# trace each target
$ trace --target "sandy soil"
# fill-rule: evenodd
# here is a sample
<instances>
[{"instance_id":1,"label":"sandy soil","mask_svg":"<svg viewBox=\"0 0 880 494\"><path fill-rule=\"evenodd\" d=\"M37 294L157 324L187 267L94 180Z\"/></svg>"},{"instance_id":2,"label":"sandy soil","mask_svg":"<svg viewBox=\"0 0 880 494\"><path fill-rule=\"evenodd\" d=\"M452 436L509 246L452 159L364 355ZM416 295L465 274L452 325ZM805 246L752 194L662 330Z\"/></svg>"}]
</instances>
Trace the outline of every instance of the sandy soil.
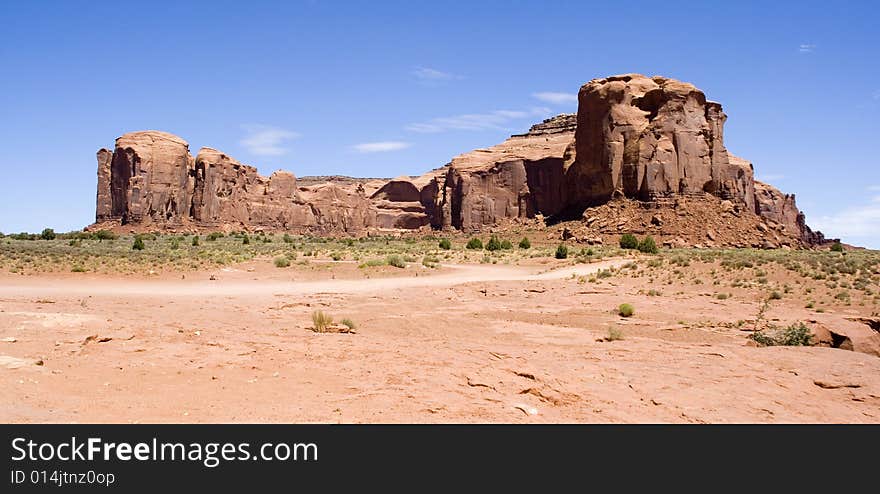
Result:
<instances>
[{"instance_id":1,"label":"sandy soil","mask_svg":"<svg viewBox=\"0 0 880 494\"><path fill-rule=\"evenodd\" d=\"M269 261L253 262L228 270L142 279L90 275L0 276L0 422L768 422L880 422L880 358L858 352L816 347L753 347L742 330L724 325L755 311L752 300L720 300L685 291L666 296L647 296L635 280L615 280L597 285L577 283L572 278L624 263L622 259L555 269L553 265L461 265L432 270L413 265L404 270L384 268L368 278L354 266L340 263L322 272L274 269ZM319 334L308 330L315 309L358 322L356 334ZM623 319L614 310L623 301L637 306L636 316ZM625 334L622 340L606 342L610 327ZM780 305L772 310L785 313L796 309Z\"/></svg>"}]
</instances>

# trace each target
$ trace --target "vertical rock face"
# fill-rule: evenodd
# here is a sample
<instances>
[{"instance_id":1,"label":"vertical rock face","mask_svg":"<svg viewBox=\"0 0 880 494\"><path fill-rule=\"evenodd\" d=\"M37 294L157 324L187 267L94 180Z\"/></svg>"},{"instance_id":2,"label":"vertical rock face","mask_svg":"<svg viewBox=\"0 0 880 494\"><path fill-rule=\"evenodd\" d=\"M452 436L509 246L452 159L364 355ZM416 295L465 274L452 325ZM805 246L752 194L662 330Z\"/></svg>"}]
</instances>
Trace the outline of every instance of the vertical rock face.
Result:
<instances>
[{"instance_id":1,"label":"vertical rock face","mask_svg":"<svg viewBox=\"0 0 880 494\"><path fill-rule=\"evenodd\" d=\"M704 94L693 85L660 77L649 78L632 74L593 80L580 89L576 137L576 158L567 171L566 197L570 203L584 206L605 203L615 194L646 200L664 196L705 192L715 193L721 190L725 169L730 164L723 143L723 125L726 118L719 104L707 102Z\"/></svg>"},{"instance_id":2,"label":"vertical rock face","mask_svg":"<svg viewBox=\"0 0 880 494\"><path fill-rule=\"evenodd\" d=\"M774 187L758 181L754 182L756 204L755 209L756 214L780 226L783 231L797 236L803 242L809 245L824 243L824 235L820 232L815 232L806 225L805 216L796 206L794 194L785 194Z\"/></svg>"},{"instance_id":3,"label":"vertical rock face","mask_svg":"<svg viewBox=\"0 0 880 494\"><path fill-rule=\"evenodd\" d=\"M111 166L113 155L112 151L102 148L97 152L98 170L98 178L96 208L96 218L98 222L105 221L112 219L112 208L113 210L111 195Z\"/></svg>"},{"instance_id":4,"label":"vertical rock face","mask_svg":"<svg viewBox=\"0 0 880 494\"><path fill-rule=\"evenodd\" d=\"M193 159L189 153L188 144L182 139L169 133L154 131L147 131L126 134L118 138L112 156L106 149L98 152L99 171L97 220L119 219L124 223L156 223L177 225L188 218L191 204Z\"/></svg>"}]
</instances>

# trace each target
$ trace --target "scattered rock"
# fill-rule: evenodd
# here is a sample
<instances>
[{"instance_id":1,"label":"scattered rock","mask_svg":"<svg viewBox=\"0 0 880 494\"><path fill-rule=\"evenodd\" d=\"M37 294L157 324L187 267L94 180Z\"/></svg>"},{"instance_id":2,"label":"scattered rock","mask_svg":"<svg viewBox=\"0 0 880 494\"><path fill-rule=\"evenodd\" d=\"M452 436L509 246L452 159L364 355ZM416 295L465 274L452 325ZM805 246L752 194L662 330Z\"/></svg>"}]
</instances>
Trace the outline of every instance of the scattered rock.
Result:
<instances>
[{"instance_id":1,"label":"scattered rock","mask_svg":"<svg viewBox=\"0 0 880 494\"><path fill-rule=\"evenodd\" d=\"M861 384L841 382L832 382L820 380L814 380L814 384L819 387L825 389L853 388L859 388L863 386Z\"/></svg>"},{"instance_id":2,"label":"scattered rock","mask_svg":"<svg viewBox=\"0 0 880 494\"><path fill-rule=\"evenodd\" d=\"M514 404L513 407L523 412L524 414L533 416L539 414L537 408L524 404Z\"/></svg>"}]
</instances>

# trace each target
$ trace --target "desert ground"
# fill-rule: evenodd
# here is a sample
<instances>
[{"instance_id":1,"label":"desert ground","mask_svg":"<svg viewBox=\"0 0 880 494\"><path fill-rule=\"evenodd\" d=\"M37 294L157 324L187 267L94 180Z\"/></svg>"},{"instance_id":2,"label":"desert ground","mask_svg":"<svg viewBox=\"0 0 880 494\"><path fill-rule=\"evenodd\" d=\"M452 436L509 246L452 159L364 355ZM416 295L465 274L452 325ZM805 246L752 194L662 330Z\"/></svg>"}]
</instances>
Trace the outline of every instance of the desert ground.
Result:
<instances>
[{"instance_id":1,"label":"desert ground","mask_svg":"<svg viewBox=\"0 0 880 494\"><path fill-rule=\"evenodd\" d=\"M141 235L142 251L132 235L73 234L52 239L0 238L0 422L149 423L277 422L362 423L432 422L573 423L880 422L880 336L876 327L880 305L880 252L856 251L661 249L656 255L610 246L567 245L567 256L556 256L559 238L545 232L517 232L500 249L465 248L470 236L451 236L449 250L438 246L441 235L332 239L275 234ZM521 237L530 237L528 249L519 245ZM334 320L324 329L320 316Z\"/></svg>"}]
</instances>

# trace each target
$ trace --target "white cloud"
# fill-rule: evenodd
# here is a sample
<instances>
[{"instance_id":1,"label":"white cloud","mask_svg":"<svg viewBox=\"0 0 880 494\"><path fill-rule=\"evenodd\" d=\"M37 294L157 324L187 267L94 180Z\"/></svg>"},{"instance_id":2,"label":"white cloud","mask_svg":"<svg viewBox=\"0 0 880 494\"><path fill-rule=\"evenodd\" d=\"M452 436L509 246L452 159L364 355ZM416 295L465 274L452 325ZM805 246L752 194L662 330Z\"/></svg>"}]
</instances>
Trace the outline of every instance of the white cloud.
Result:
<instances>
[{"instance_id":1,"label":"white cloud","mask_svg":"<svg viewBox=\"0 0 880 494\"><path fill-rule=\"evenodd\" d=\"M539 92L531 94L536 99L553 104L561 104L576 103L578 99L576 94L560 92Z\"/></svg>"},{"instance_id":2,"label":"white cloud","mask_svg":"<svg viewBox=\"0 0 880 494\"><path fill-rule=\"evenodd\" d=\"M462 76L428 67L417 67L412 71L412 75L418 79L420 84L427 86L439 86L454 80L460 80L465 77Z\"/></svg>"},{"instance_id":3,"label":"white cloud","mask_svg":"<svg viewBox=\"0 0 880 494\"><path fill-rule=\"evenodd\" d=\"M545 117L552 113L550 109L542 107L525 110L498 110L486 113L472 114L465 114L447 117L434 118L425 122L411 124L406 127L407 130L422 133L436 133L455 130L474 131L497 130L506 130L506 126L515 121L528 118Z\"/></svg>"},{"instance_id":4,"label":"white cloud","mask_svg":"<svg viewBox=\"0 0 880 494\"><path fill-rule=\"evenodd\" d=\"M250 153L263 156L278 156L286 154L289 151L283 144L293 139L300 137L299 133L271 126L258 124L249 124L240 126L247 134L240 142Z\"/></svg>"},{"instance_id":5,"label":"white cloud","mask_svg":"<svg viewBox=\"0 0 880 494\"><path fill-rule=\"evenodd\" d=\"M362 143L351 147L356 151L362 153L386 152L399 150L407 148L411 146L410 143L399 141L383 141L379 142Z\"/></svg>"},{"instance_id":6,"label":"white cloud","mask_svg":"<svg viewBox=\"0 0 880 494\"><path fill-rule=\"evenodd\" d=\"M852 243L862 242L873 248L880 248L880 196L873 196L868 204L844 209L834 214L809 219L808 224L821 231L829 238L853 239Z\"/></svg>"},{"instance_id":7,"label":"white cloud","mask_svg":"<svg viewBox=\"0 0 880 494\"><path fill-rule=\"evenodd\" d=\"M769 182L781 180L785 178L785 175L781 174L765 174L767 175L762 175L756 178L760 181L767 183Z\"/></svg>"},{"instance_id":8,"label":"white cloud","mask_svg":"<svg viewBox=\"0 0 880 494\"><path fill-rule=\"evenodd\" d=\"M800 44L799 47L798 51L801 53L812 53L816 47L816 45L814 44Z\"/></svg>"}]
</instances>

